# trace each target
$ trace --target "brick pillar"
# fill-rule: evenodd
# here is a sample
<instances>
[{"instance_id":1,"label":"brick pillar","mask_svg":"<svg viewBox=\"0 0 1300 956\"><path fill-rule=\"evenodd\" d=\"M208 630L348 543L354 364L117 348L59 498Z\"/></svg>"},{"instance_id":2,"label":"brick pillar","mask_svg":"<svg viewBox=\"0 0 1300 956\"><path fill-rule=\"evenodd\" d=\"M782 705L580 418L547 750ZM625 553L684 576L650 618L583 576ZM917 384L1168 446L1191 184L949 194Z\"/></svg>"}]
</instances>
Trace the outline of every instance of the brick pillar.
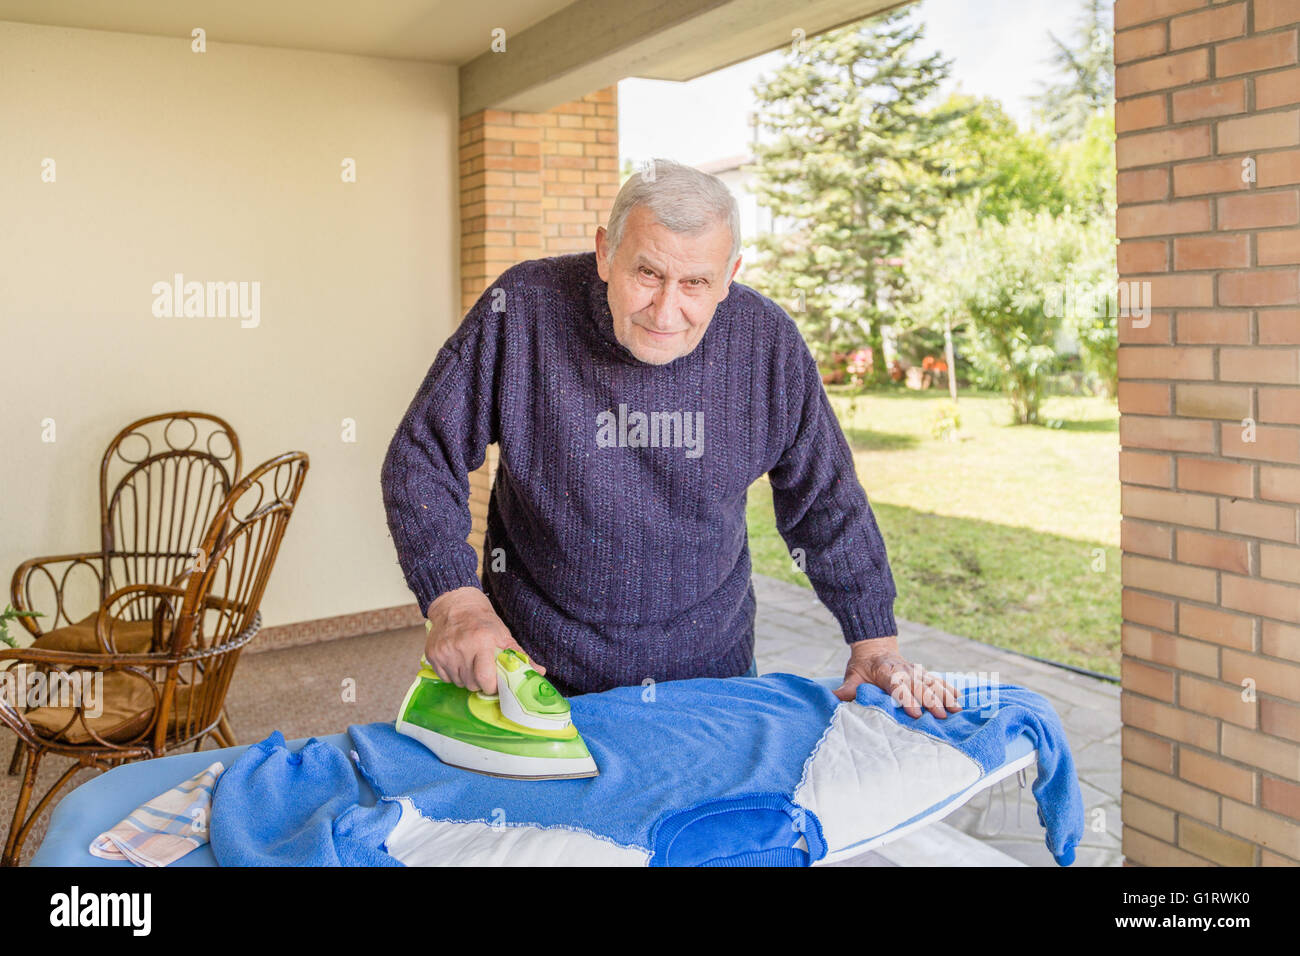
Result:
<instances>
[{"instance_id":1,"label":"brick pillar","mask_svg":"<svg viewBox=\"0 0 1300 956\"><path fill-rule=\"evenodd\" d=\"M593 250L595 229L605 223L620 184L618 169L617 87L609 87L581 100L564 104L539 117L542 123L542 205L544 255L555 255Z\"/></svg>"},{"instance_id":2,"label":"brick pillar","mask_svg":"<svg viewBox=\"0 0 1300 956\"><path fill-rule=\"evenodd\" d=\"M1123 575L1123 849L1127 862L1144 865L1296 865L1300 860L1300 266L1300 74L1296 64L1300 0L1117 0L1115 7L1119 268L1121 282L1150 282L1150 325L1121 316L1119 356Z\"/></svg>"},{"instance_id":3,"label":"brick pillar","mask_svg":"<svg viewBox=\"0 0 1300 956\"><path fill-rule=\"evenodd\" d=\"M461 275L462 309L467 311L494 279L511 266L523 260L593 249L596 226L604 224L619 184L617 133L617 87L610 87L542 113L483 109L460 120L461 232ZM482 571L482 545L491 483L497 462L497 448L491 445L484 466L470 476L473 527L469 540L478 552Z\"/></svg>"}]
</instances>

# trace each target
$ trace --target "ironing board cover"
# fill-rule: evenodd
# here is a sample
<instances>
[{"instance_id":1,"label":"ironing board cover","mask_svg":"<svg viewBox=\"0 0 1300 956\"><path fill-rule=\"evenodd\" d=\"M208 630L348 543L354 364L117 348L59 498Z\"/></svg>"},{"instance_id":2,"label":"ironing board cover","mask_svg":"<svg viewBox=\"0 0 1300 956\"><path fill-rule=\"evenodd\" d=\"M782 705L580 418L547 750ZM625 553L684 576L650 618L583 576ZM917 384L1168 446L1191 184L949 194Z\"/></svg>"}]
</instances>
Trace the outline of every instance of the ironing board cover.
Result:
<instances>
[{"instance_id":1,"label":"ironing board cover","mask_svg":"<svg viewBox=\"0 0 1300 956\"><path fill-rule=\"evenodd\" d=\"M1047 847L1061 866L1070 864L1083 831L1083 806L1074 766L1059 718L1044 697L1017 685L957 684L963 709L941 721L926 712L912 719L879 688L862 684L854 702L841 703L825 684L786 673L756 678L696 679L625 688L571 698L572 715L601 771L597 778L527 782L479 775L445 765L423 746L385 723L350 726L351 758L380 800L371 807L358 802L358 781L344 753L315 739L293 754L278 732L247 751L221 778L214 800L211 849L221 865L806 865L878 837L945 804L1006 763L1009 745L1027 734L1038 752L1034 796Z\"/></svg>"}]
</instances>

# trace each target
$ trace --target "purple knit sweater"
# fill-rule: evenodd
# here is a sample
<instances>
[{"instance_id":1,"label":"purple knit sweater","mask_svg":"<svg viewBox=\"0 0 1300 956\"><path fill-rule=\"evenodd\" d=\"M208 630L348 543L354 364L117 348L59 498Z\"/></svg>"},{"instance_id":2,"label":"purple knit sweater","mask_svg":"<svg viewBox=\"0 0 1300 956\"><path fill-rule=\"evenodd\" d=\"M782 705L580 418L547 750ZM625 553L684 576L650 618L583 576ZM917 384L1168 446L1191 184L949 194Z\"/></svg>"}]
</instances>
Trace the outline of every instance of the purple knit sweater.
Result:
<instances>
[{"instance_id":1,"label":"purple knit sweater","mask_svg":"<svg viewBox=\"0 0 1300 956\"><path fill-rule=\"evenodd\" d=\"M766 473L772 486L777 527L850 642L897 633L892 609L896 590L883 541L812 356L792 320L775 302L734 281L695 350L663 366L642 363L618 342L594 252L525 261L506 270L478 301L439 352L395 433L382 468L383 501L400 565L422 611L445 590L481 586L521 647L548 668L548 677L566 695L675 678L740 676L753 660L755 605L746 527L746 496L749 485ZM500 463L490 498L482 583L469 545L468 474L482 464L491 442L499 445Z\"/></svg>"}]
</instances>

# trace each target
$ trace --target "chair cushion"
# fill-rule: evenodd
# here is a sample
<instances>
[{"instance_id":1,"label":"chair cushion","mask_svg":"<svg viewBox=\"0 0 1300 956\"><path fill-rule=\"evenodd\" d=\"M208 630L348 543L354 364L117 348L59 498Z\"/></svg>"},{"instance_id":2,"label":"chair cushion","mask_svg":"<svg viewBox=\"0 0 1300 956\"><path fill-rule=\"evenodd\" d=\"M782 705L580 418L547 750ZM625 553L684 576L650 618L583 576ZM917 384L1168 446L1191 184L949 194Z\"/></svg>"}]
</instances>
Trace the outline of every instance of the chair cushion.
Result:
<instances>
[{"instance_id":1,"label":"chair cushion","mask_svg":"<svg viewBox=\"0 0 1300 956\"><path fill-rule=\"evenodd\" d=\"M84 653L104 653L95 635L97 611L79 621L50 631L34 641L32 646L37 648ZM110 625L110 635L118 653L147 653L152 649L153 620L139 621L127 621L115 618ZM169 636L171 621L164 621L164 641Z\"/></svg>"},{"instance_id":2,"label":"chair cushion","mask_svg":"<svg viewBox=\"0 0 1300 956\"><path fill-rule=\"evenodd\" d=\"M150 725L154 707L154 696L144 678L120 671L104 672L102 714L96 718L88 716L63 729L75 712L71 707L45 706L31 710L24 715L37 731L48 738L69 744L96 744L87 727L104 740L116 743L134 739ZM186 714L190 697L195 689L193 685L177 685L168 722L169 730L176 727L179 715ZM93 707L97 702L92 699L86 702Z\"/></svg>"},{"instance_id":3,"label":"chair cushion","mask_svg":"<svg viewBox=\"0 0 1300 956\"><path fill-rule=\"evenodd\" d=\"M136 675L119 671L111 671L103 673L102 712L98 717L85 716L64 729L75 713L75 708L48 705L28 711L24 716L42 736L70 744L94 743L94 739L86 727L92 728L101 739L116 742L132 739L149 726L154 706L154 697L148 681ZM99 700L87 699L88 709L98 709Z\"/></svg>"}]
</instances>

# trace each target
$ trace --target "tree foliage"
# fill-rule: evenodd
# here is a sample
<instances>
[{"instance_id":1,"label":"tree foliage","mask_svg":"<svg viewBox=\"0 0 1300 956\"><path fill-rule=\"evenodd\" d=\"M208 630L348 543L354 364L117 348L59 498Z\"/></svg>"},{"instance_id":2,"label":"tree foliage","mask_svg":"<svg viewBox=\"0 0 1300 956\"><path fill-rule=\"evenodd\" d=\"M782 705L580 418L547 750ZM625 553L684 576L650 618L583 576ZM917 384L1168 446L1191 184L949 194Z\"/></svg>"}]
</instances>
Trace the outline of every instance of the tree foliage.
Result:
<instances>
[{"instance_id":1,"label":"tree foliage","mask_svg":"<svg viewBox=\"0 0 1300 956\"><path fill-rule=\"evenodd\" d=\"M1049 40L1052 45L1051 61L1060 77L1057 82L1050 84L1035 99L1039 114L1050 137L1057 143L1078 139L1091 117L1108 109L1114 98L1113 38L1110 13L1114 0L1082 0L1082 8L1072 35L1065 41L1049 32Z\"/></svg>"},{"instance_id":2,"label":"tree foliage","mask_svg":"<svg viewBox=\"0 0 1300 956\"><path fill-rule=\"evenodd\" d=\"M917 240L905 254L915 322L935 329L947 321L964 332L963 351L973 363L974 381L1001 386L1008 395L1018 422L1033 422L1062 332L1078 345L1081 362L1111 397L1117 389L1117 316L1114 224L1115 204L1114 119L1109 105L1113 87L1107 2L1082 0L1082 16L1072 44L1051 37L1061 78L1038 100L1047 135L1021 130L996 102L979 101L969 113L953 146L958 162L978 173L971 181L973 198L929 236Z\"/></svg>"},{"instance_id":3,"label":"tree foliage","mask_svg":"<svg viewBox=\"0 0 1300 956\"><path fill-rule=\"evenodd\" d=\"M1057 150L1061 181L1075 215L1084 219L1106 219L1113 232L1116 201L1115 130L1113 109L1108 109L1089 118L1077 139L1061 144Z\"/></svg>"},{"instance_id":4,"label":"tree foliage","mask_svg":"<svg viewBox=\"0 0 1300 956\"><path fill-rule=\"evenodd\" d=\"M992 217L1004 223L1013 209L1047 210L1055 215L1063 212L1073 199L1063 179L1059 156L1045 137L1029 131L1023 131L997 100L954 94L938 109L962 114L950 138L938 145L950 166L950 175L958 179L959 192L977 191L979 196L978 213L980 218Z\"/></svg>"},{"instance_id":5,"label":"tree foliage","mask_svg":"<svg viewBox=\"0 0 1300 956\"><path fill-rule=\"evenodd\" d=\"M944 219L936 231L916 236L904 253L916 293L914 314L931 325L940 325L946 315L966 323L965 353L983 379L1000 383L1012 405L1016 423L1037 424L1048 374L1055 364L1057 334L1067 320L1060 305L1070 284L1087 283L1096 276L1093 270L1100 255L1096 237L1067 217L1015 208L1004 223L993 217L979 218L977 195Z\"/></svg>"},{"instance_id":6,"label":"tree foliage","mask_svg":"<svg viewBox=\"0 0 1300 956\"><path fill-rule=\"evenodd\" d=\"M950 63L937 54L923 56L916 50L923 29L904 8L799 43L773 75L761 78L754 88L760 126L768 138L756 146L755 191L762 203L773 211L778 232L757 238L758 261L748 280L767 295L788 305L818 359L866 342L875 357L883 354L881 329L903 284L901 249L915 229L933 227L961 185L945 174L945 157L938 148L961 118L962 108L931 109L926 106L950 71ZM874 361L872 372L878 382L885 373L882 361Z\"/></svg>"},{"instance_id":7,"label":"tree foliage","mask_svg":"<svg viewBox=\"0 0 1300 956\"><path fill-rule=\"evenodd\" d=\"M1079 26L1068 42L1049 35L1060 79L1037 98L1042 129L1022 129L996 100L937 92L950 73L950 60L917 51L923 28L911 19L915 7L900 9L812 39L794 48L778 70L755 86L760 128L767 134L756 147L755 193L773 215L774 233L756 238L758 257L746 280L790 309L819 360L867 345L875 358L883 355L881 328L955 329L969 379L1006 390L1018 422L1035 422L1062 337L1077 341L1084 366L1115 394L1117 337L1113 303L1115 194L1113 93L1108 0L1083 0ZM873 361L872 379L883 381L884 361Z\"/></svg>"}]
</instances>

